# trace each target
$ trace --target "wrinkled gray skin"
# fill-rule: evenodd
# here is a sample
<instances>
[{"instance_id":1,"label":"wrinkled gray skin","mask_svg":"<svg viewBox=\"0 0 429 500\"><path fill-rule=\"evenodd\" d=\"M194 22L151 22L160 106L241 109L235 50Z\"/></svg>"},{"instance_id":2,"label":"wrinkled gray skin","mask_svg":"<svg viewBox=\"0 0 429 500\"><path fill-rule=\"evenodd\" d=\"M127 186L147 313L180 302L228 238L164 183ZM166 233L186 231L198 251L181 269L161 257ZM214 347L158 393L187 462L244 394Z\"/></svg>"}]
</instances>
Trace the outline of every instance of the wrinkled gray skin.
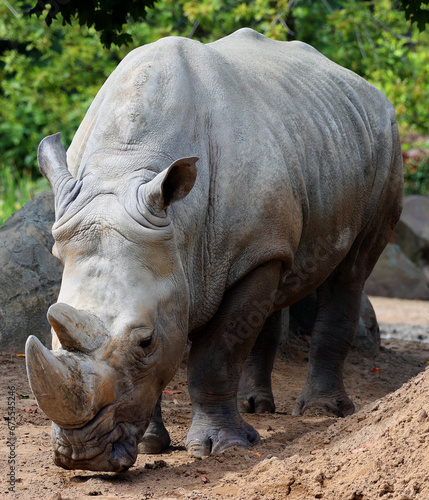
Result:
<instances>
[{"instance_id":1,"label":"wrinkled gray skin","mask_svg":"<svg viewBox=\"0 0 429 500\"><path fill-rule=\"evenodd\" d=\"M156 401L178 366L188 337L192 340L188 380L194 419L186 441L189 454L198 457L236 445L249 446L259 442L258 433L242 419L237 408L238 383L244 365L244 375L239 390L241 407L249 411L274 411L269 378L276 345L278 313L267 317L318 289L318 311L312 338L308 377L293 413L324 413L347 416L354 408L344 389L341 370L358 322L362 289L401 212L402 164L394 109L383 95L363 79L333 63L305 43L272 41L246 28L207 46L188 39L168 38L132 51L111 75L94 100L66 155L58 135L46 137L39 147L39 164L56 195L55 253L65 265L59 300L47 313L53 329L53 351L46 349L32 336L27 343L27 367L31 385L41 407L53 421L54 461L65 468L113 471L127 470L135 460L139 442L142 451L158 451L169 442Z\"/></svg>"}]
</instances>

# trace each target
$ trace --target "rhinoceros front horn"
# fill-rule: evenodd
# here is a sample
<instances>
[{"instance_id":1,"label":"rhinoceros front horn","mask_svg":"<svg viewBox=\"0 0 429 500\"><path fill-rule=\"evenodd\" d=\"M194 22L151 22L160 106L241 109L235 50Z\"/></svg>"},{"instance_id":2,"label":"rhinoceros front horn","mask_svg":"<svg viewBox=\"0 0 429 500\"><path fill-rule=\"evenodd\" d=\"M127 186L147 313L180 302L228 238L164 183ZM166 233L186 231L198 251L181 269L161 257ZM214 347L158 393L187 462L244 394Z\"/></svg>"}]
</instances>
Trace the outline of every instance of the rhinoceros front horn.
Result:
<instances>
[{"instance_id":1,"label":"rhinoceros front horn","mask_svg":"<svg viewBox=\"0 0 429 500\"><path fill-rule=\"evenodd\" d=\"M81 427L91 420L103 405L101 401L95 401L101 397L94 384L94 375L90 361L79 359L73 354L62 350L58 356L43 346L36 337L30 336L27 340L25 349L27 373L31 388L41 408L49 418L61 427L70 429Z\"/></svg>"}]
</instances>

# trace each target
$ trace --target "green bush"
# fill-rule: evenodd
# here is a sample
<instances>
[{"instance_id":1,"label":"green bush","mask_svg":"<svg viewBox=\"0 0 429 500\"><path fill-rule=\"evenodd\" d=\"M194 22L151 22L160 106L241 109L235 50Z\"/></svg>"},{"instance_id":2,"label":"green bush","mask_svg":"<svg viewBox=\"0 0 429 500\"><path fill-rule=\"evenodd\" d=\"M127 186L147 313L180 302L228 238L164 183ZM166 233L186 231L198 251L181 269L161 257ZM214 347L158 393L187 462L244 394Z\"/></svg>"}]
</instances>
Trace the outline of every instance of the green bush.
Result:
<instances>
[{"instance_id":1,"label":"green bush","mask_svg":"<svg viewBox=\"0 0 429 500\"><path fill-rule=\"evenodd\" d=\"M21 16L18 20L0 1L0 163L0 177L21 188L8 188L8 193L26 191L21 181L31 186L40 177L36 160L37 147L42 137L59 131L63 132L63 143L67 147L99 88L118 63L132 48L169 35L188 36L207 42L220 38L244 26L249 26L270 37L279 40L299 39L312 45L330 58L360 74L382 90L395 105L401 136L411 131L428 135L429 83L429 34L411 27L392 0L367 1L355 0L324 1L320 0L253 0L246 2L235 0L159 0L149 11L145 22L130 22L128 31L133 37L132 47L104 49L95 30L76 25L61 26L61 17L48 28L41 18ZM406 163L406 185L423 191L426 185L427 163ZM0 199L3 207L10 205L5 202L6 186L4 182ZM17 0L13 5L18 11L28 4Z\"/></svg>"},{"instance_id":2,"label":"green bush","mask_svg":"<svg viewBox=\"0 0 429 500\"><path fill-rule=\"evenodd\" d=\"M32 179L31 173L27 170L19 174L10 167L3 167L0 173L2 181L0 184L0 225L16 211L26 204L32 197L39 193L51 189L46 179L40 177L36 180Z\"/></svg>"},{"instance_id":3,"label":"green bush","mask_svg":"<svg viewBox=\"0 0 429 500\"><path fill-rule=\"evenodd\" d=\"M403 139L402 146L404 166L404 193L407 195L416 194L429 196L429 136L425 137L414 133L406 135Z\"/></svg>"},{"instance_id":4,"label":"green bush","mask_svg":"<svg viewBox=\"0 0 429 500\"><path fill-rule=\"evenodd\" d=\"M3 50L0 57L0 147L2 153L2 165L8 165L17 172L28 169L36 173L36 156L38 143L46 135L61 131L66 145L71 141L74 133L96 93L104 81L119 61L118 51L108 51L102 48L94 31L74 26L61 27L51 30L35 18L24 18L16 19L0 2L0 39L3 39Z\"/></svg>"}]
</instances>

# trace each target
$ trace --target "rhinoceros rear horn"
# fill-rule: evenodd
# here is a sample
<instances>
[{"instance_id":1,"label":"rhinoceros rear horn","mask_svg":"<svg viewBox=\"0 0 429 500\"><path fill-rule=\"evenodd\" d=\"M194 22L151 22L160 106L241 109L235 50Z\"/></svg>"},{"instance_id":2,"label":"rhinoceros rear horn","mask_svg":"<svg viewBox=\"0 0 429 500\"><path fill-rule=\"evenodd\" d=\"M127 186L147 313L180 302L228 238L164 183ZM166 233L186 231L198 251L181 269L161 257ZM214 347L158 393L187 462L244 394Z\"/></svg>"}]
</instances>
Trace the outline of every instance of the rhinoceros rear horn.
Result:
<instances>
[{"instance_id":1,"label":"rhinoceros rear horn","mask_svg":"<svg viewBox=\"0 0 429 500\"><path fill-rule=\"evenodd\" d=\"M27 372L30 385L39 405L48 417L60 426L66 428L77 428L84 425L93 418L103 403L95 400L101 397L90 383L90 377L92 370L88 362L83 363L70 353L64 353L60 359L42 345L36 337L30 336L27 341L25 351Z\"/></svg>"},{"instance_id":2,"label":"rhinoceros rear horn","mask_svg":"<svg viewBox=\"0 0 429 500\"><path fill-rule=\"evenodd\" d=\"M66 156L66 152L61 142L61 132L44 138L39 145L37 156L39 168L42 173L48 180L53 190L56 199L57 219L63 214L64 210L71 201L76 197L80 190L80 185L68 170Z\"/></svg>"},{"instance_id":3,"label":"rhinoceros rear horn","mask_svg":"<svg viewBox=\"0 0 429 500\"><path fill-rule=\"evenodd\" d=\"M196 162L198 161L198 157L181 158L176 161L158 175L151 181L144 186L144 200L150 211L156 215L162 215L164 210L170 205L186 197L193 187L196 180L197 174Z\"/></svg>"},{"instance_id":4,"label":"rhinoceros rear horn","mask_svg":"<svg viewBox=\"0 0 429 500\"><path fill-rule=\"evenodd\" d=\"M98 348L105 340L107 336L107 330L103 322L97 316L85 311L76 309L69 305L62 303L55 303L49 309L47 315L48 320L58 337L63 349L70 351L78 351L88 353Z\"/></svg>"}]
</instances>

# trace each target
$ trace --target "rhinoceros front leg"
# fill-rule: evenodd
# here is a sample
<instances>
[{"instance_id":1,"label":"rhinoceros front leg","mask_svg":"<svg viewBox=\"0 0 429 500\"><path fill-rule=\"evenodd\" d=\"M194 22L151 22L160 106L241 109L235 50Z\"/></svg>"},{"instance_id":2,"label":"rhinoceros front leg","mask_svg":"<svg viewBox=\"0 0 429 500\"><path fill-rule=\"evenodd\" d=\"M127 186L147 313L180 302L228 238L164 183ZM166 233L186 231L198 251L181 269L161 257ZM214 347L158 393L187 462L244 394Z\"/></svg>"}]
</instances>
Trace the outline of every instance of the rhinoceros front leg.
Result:
<instances>
[{"instance_id":1,"label":"rhinoceros front leg","mask_svg":"<svg viewBox=\"0 0 429 500\"><path fill-rule=\"evenodd\" d=\"M271 375L278 345L282 330L282 310L273 313L268 317L256 341L248 358L246 359L240 381L238 392L238 397L239 409L241 412L254 413L274 412L275 408L274 399L271 386Z\"/></svg>"},{"instance_id":2,"label":"rhinoceros front leg","mask_svg":"<svg viewBox=\"0 0 429 500\"><path fill-rule=\"evenodd\" d=\"M335 277L330 277L318 290L318 310L311 337L309 364L305 386L298 398L292 413L293 415L308 414L323 414L343 417L354 413L354 407L345 390L343 382L343 368L346 357L352 345L359 321L362 287L360 283L343 284Z\"/></svg>"},{"instance_id":3,"label":"rhinoceros front leg","mask_svg":"<svg viewBox=\"0 0 429 500\"><path fill-rule=\"evenodd\" d=\"M188 385L192 401L193 421L187 437L186 448L191 456L199 457L206 456L213 452L219 452L233 446L247 447L255 445L260 441L258 432L240 416L237 406L237 390L243 365L272 307L272 300L278 287L282 265L276 261L259 267L250 273L234 287L226 293L218 311L202 332L198 333L192 340L188 366Z\"/></svg>"},{"instance_id":4,"label":"rhinoceros front leg","mask_svg":"<svg viewBox=\"0 0 429 500\"><path fill-rule=\"evenodd\" d=\"M161 410L161 405L162 395L158 399L152 418L148 427L138 447L138 452L142 454L155 454L160 453L170 445L170 437L168 432L164 425Z\"/></svg>"}]
</instances>

